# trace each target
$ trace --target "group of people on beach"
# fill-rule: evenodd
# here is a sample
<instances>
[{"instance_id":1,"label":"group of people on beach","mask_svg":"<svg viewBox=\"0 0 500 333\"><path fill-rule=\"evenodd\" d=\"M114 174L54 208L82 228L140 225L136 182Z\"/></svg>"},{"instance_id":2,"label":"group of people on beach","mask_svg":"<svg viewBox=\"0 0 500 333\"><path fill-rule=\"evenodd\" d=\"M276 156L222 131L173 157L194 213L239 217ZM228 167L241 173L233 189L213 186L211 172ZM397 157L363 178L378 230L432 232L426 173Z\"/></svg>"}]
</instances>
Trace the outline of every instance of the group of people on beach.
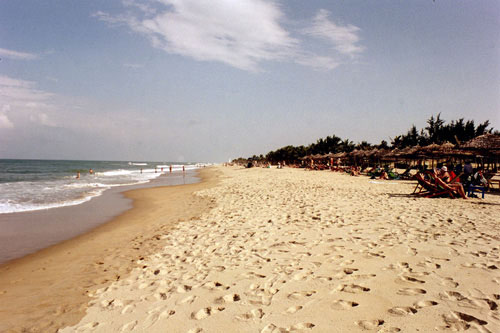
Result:
<instances>
[{"instance_id":1,"label":"group of people on beach","mask_svg":"<svg viewBox=\"0 0 500 333\"><path fill-rule=\"evenodd\" d=\"M77 171L76 179L80 179L81 176L80 171ZM91 175L95 174L93 169L91 167L89 170L89 174ZM170 174L172 171L172 165L170 165L169 168ZM182 169L182 171L185 172L185 167L183 164ZM162 174L164 172L164 168L162 166L161 171ZM143 169L141 167L140 171L141 175L143 173ZM155 167L155 173L157 173L157 167Z\"/></svg>"},{"instance_id":2,"label":"group of people on beach","mask_svg":"<svg viewBox=\"0 0 500 333\"><path fill-rule=\"evenodd\" d=\"M89 170L89 174L92 175L94 174L94 171L91 167ZM77 171L76 179L80 179L80 171Z\"/></svg>"}]
</instances>

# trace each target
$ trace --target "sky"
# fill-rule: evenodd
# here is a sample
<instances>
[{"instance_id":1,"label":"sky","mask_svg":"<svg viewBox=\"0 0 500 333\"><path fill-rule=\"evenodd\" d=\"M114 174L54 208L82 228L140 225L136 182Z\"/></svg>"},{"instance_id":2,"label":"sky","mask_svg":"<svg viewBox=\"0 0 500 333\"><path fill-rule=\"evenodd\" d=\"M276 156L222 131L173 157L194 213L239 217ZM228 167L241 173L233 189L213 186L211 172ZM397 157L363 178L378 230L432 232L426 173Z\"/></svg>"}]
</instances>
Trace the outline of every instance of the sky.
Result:
<instances>
[{"instance_id":1,"label":"sky","mask_svg":"<svg viewBox=\"0 0 500 333\"><path fill-rule=\"evenodd\" d=\"M0 158L11 158L204 162L223 162L233 158L263 154L287 145L307 145L329 135L377 144L406 132L413 124L419 129L425 127L427 119L438 114L447 122L461 118L479 123L489 120L495 129L500 129L500 2L495 0L346 1L178 0L134 1L130 0L44 1L5 1L0 1Z\"/></svg>"}]
</instances>

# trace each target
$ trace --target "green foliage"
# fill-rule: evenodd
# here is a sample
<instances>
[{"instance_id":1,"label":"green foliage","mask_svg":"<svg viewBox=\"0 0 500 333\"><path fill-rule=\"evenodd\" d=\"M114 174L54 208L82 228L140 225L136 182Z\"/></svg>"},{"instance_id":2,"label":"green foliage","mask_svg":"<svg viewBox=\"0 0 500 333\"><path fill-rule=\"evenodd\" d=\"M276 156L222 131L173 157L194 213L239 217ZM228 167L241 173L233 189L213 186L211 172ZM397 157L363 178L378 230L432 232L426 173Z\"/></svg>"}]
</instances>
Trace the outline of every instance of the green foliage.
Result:
<instances>
[{"instance_id":1,"label":"green foliage","mask_svg":"<svg viewBox=\"0 0 500 333\"><path fill-rule=\"evenodd\" d=\"M419 131L414 124L405 134L397 135L391 141L391 147L400 149L419 145L423 146L435 143L440 144L445 142L458 143L463 143L483 134L493 132L493 128L488 129L490 123L488 119L483 123L476 126L474 120L465 121L461 118L446 125L439 112L436 117L432 116L427 120L427 126ZM365 141L355 144L348 139L343 140L335 135L320 138L316 142L307 146L295 146L289 145L270 152L265 155L258 156L254 155L251 159L255 161L277 163L277 162L298 163L302 157L309 155L334 153L343 152L350 152L355 149L362 150L368 150L375 147L379 149L386 149L390 148L386 140L382 140L379 145L373 145ZM248 159L239 158L238 161L245 161Z\"/></svg>"},{"instance_id":2,"label":"green foliage","mask_svg":"<svg viewBox=\"0 0 500 333\"><path fill-rule=\"evenodd\" d=\"M439 113L436 117L432 116L427 121L427 126L418 133L418 132L414 124L406 134L399 135L393 138L391 143L393 148L404 148L418 145L423 146L431 144L441 144L446 142L450 142L456 144L465 142L485 133L491 133L493 129L487 129L490 124L488 120L476 127L473 119L464 122L464 118L461 118L446 125Z\"/></svg>"}]
</instances>

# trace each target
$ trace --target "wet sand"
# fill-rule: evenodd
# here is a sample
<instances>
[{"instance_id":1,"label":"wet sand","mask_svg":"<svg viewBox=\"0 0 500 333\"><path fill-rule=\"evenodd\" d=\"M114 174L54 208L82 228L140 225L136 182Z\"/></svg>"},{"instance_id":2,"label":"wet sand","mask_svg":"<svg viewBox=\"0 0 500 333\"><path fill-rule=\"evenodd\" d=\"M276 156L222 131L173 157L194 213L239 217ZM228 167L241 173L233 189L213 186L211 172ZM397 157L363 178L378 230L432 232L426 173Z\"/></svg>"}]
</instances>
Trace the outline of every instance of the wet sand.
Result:
<instances>
[{"instance_id":1,"label":"wet sand","mask_svg":"<svg viewBox=\"0 0 500 333\"><path fill-rule=\"evenodd\" d=\"M196 171L192 170L184 173L178 172L164 174L148 183L135 185L114 187L106 191L100 196L81 204L50 209L4 214L0 214L0 265L10 260L18 258L87 232L119 215L132 207L132 200L124 197L122 193L130 190L137 189L195 183L200 180L196 177Z\"/></svg>"},{"instance_id":2,"label":"wet sand","mask_svg":"<svg viewBox=\"0 0 500 333\"><path fill-rule=\"evenodd\" d=\"M59 328L77 323L83 316L90 300L88 294L114 281L118 281L136 267L138 260L159 250L163 245L160 237L178 223L185 223L196 218L213 204L209 200L192 194L196 191L213 186L217 180L216 171L203 168L200 172L201 182L196 184L138 189L123 193L133 202L133 208L118 216L107 223L99 226L84 234L0 266L0 332L54 332ZM102 216L96 204L119 204L114 197L81 205L81 207L68 207L68 211L77 212L78 218ZM107 214L115 214L113 210L106 209ZM62 236L67 237L66 230L61 230ZM126 209L129 204L125 204L121 209ZM70 216L65 214L58 217ZM83 208L86 212L78 210Z\"/></svg>"}]
</instances>

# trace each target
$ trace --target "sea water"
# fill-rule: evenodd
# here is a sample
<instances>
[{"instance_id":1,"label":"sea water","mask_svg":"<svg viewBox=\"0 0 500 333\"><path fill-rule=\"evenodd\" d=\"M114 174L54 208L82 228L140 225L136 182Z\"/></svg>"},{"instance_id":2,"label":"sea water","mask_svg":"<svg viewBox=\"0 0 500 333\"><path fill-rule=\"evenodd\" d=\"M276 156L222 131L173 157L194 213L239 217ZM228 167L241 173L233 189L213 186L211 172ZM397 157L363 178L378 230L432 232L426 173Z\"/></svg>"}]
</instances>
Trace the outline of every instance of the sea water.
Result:
<instances>
[{"instance_id":1,"label":"sea water","mask_svg":"<svg viewBox=\"0 0 500 333\"><path fill-rule=\"evenodd\" d=\"M106 190L113 187L146 183L166 173L170 173L170 166L173 172L179 172L197 169L205 164L137 161L81 161L59 160L12 160L0 159L0 214L39 210L79 204L90 200L94 197L99 196ZM93 173L88 172L92 169Z\"/></svg>"}]
</instances>

